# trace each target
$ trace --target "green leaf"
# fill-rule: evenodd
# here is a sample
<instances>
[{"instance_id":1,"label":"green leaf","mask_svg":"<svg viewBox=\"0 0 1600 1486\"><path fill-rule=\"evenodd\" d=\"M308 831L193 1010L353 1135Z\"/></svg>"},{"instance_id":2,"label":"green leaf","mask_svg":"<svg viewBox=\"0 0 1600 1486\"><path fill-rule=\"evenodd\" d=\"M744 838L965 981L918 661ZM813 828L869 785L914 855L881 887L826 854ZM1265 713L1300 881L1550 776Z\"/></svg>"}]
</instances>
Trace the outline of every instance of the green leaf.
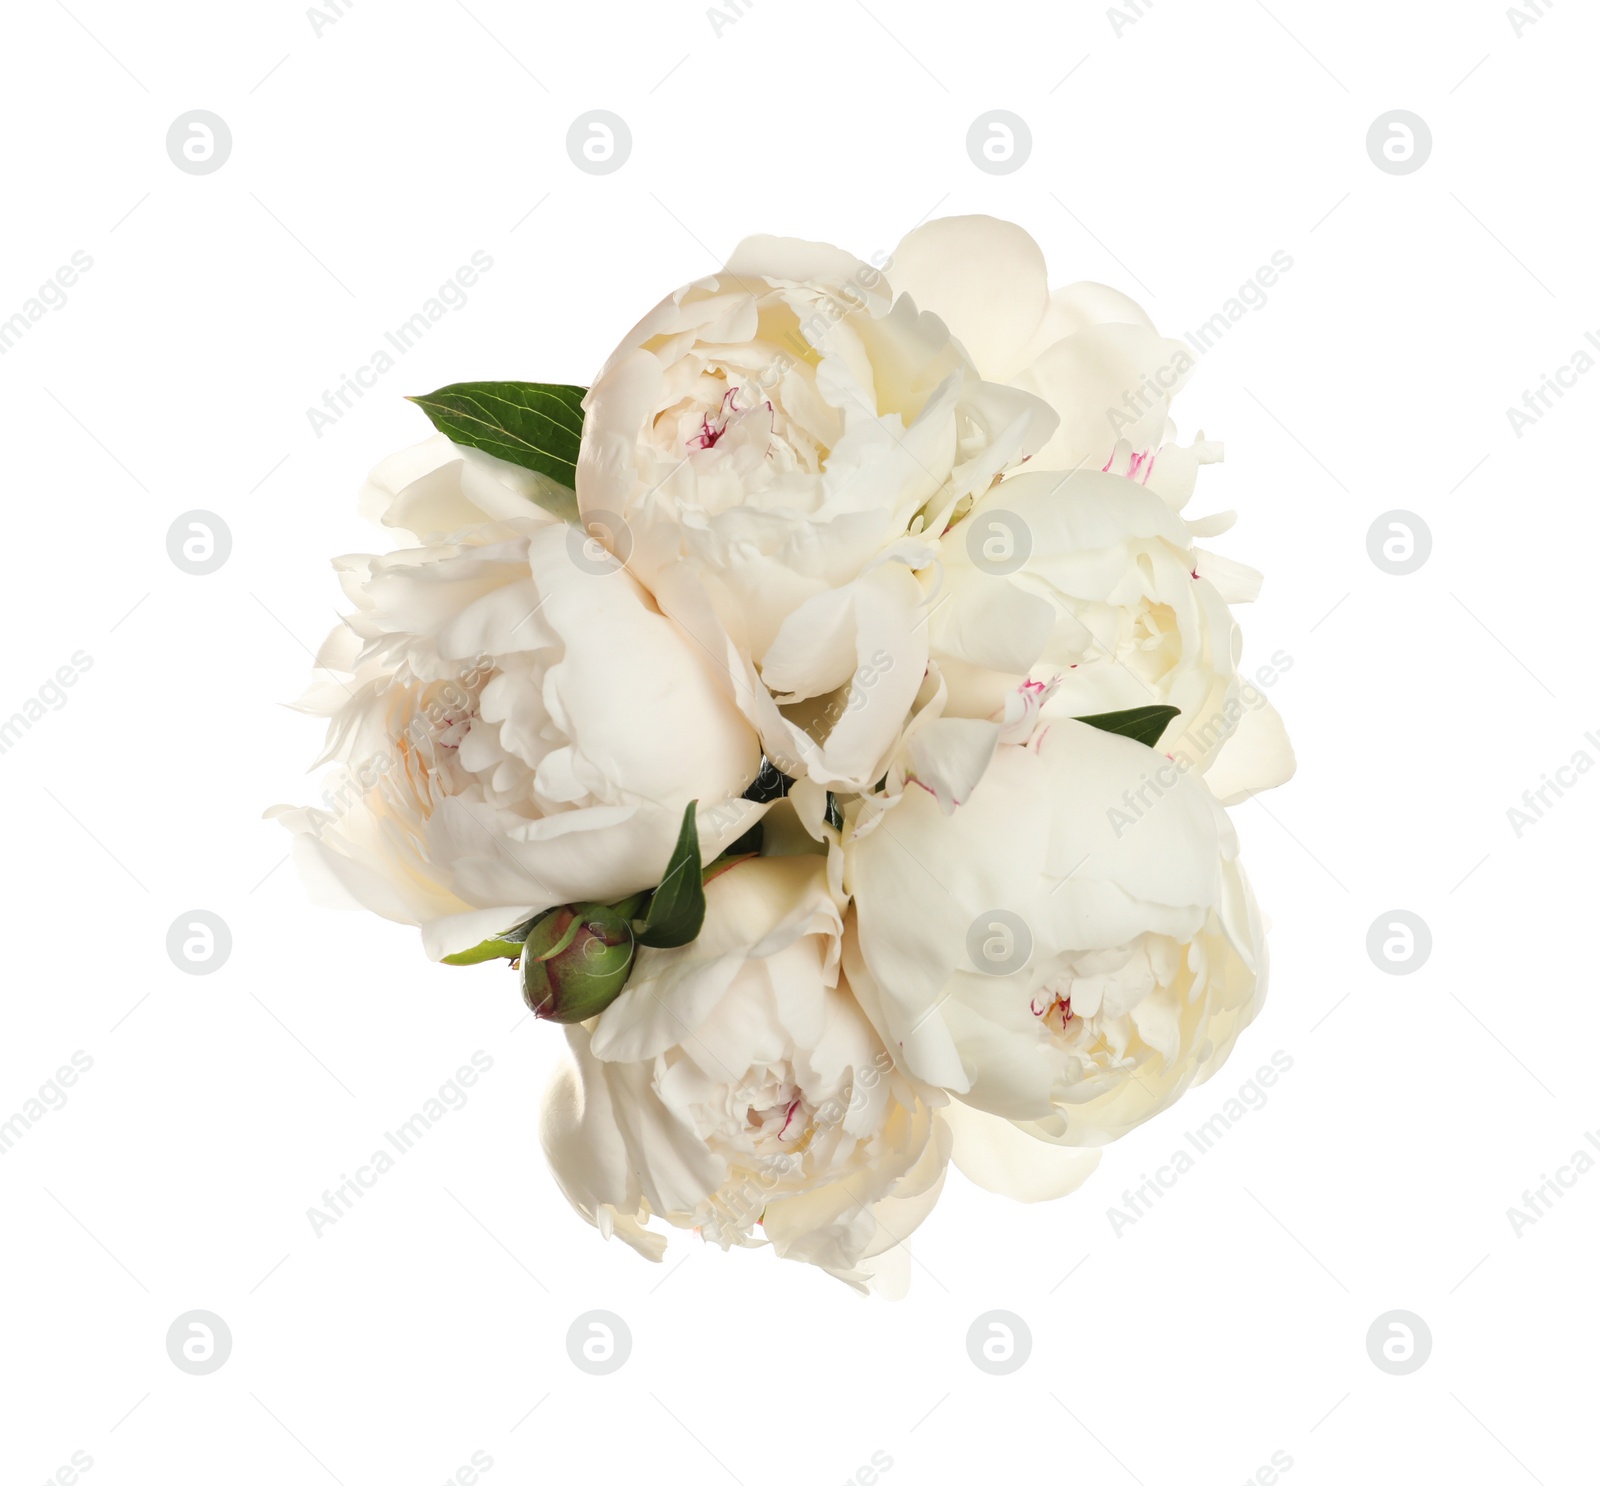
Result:
<instances>
[{"instance_id":1,"label":"green leaf","mask_svg":"<svg viewBox=\"0 0 1600 1486\"><path fill-rule=\"evenodd\" d=\"M531 929L554 910L546 910L510 929L494 936L467 950L443 957L442 963L453 965L468 965L482 963L495 958L516 959L521 954Z\"/></svg>"},{"instance_id":2,"label":"green leaf","mask_svg":"<svg viewBox=\"0 0 1600 1486\"><path fill-rule=\"evenodd\" d=\"M456 443L473 447L544 475L568 487L574 487L583 420L581 403L587 389L569 385L514 382L478 382L449 385L429 394L408 398L424 411L437 429Z\"/></svg>"},{"instance_id":3,"label":"green leaf","mask_svg":"<svg viewBox=\"0 0 1600 1486\"><path fill-rule=\"evenodd\" d=\"M470 949L443 957L442 963L452 965L468 965L480 963L496 958L516 959L523 951L523 942L499 937L489 939Z\"/></svg>"},{"instance_id":4,"label":"green leaf","mask_svg":"<svg viewBox=\"0 0 1600 1486\"><path fill-rule=\"evenodd\" d=\"M637 935L637 943L647 947L670 948L689 943L699 934L706 909L696 817L696 802L691 801L686 809L677 842L660 885L653 893L644 926Z\"/></svg>"},{"instance_id":5,"label":"green leaf","mask_svg":"<svg viewBox=\"0 0 1600 1486\"><path fill-rule=\"evenodd\" d=\"M824 821L838 831L842 831L844 822L842 814L836 798L832 791L827 791Z\"/></svg>"},{"instance_id":6,"label":"green leaf","mask_svg":"<svg viewBox=\"0 0 1600 1486\"><path fill-rule=\"evenodd\" d=\"M1180 709L1169 705L1152 705L1125 710L1080 717L1076 720L1107 732L1126 736L1153 748L1159 740L1171 720L1178 715Z\"/></svg>"}]
</instances>

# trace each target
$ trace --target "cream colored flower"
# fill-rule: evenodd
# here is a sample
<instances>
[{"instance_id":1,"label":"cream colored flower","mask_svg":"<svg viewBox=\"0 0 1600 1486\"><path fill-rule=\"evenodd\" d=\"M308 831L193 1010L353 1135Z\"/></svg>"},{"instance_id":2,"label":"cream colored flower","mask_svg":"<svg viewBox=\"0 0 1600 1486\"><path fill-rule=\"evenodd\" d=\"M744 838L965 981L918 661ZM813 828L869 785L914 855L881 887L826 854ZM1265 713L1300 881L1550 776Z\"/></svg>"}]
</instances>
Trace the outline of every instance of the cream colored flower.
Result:
<instances>
[{"instance_id":1,"label":"cream colored flower","mask_svg":"<svg viewBox=\"0 0 1600 1486\"><path fill-rule=\"evenodd\" d=\"M708 860L743 830L758 808L738 798L760 768L759 741L718 684L702 651L662 614L633 576L586 550L581 534L534 503L549 494L548 481L440 437L379 467L369 488L369 508L390 523L434 534L426 544L382 556L346 557L337 563L353 611L318 655L324 674L303 705L331 718L325 760L344 765L321 808L274 811L296 835L296 855L307 877L337 898L423 929L426 948L436 957L467 948L542 909L570 902L613 901L658 883L689 801L701 801L702 852Z\"/></svg>"},{"instance_id":2,"label":"cream colored flower","mask_svg":"<svg viewBox=\"0 0 1600 1486\"><path fill-rule=\"evenodd\" d=\"M576 489L584 521L716 659L730 690L760 731L770 756L822 783L865 789L881 771L924 675L927 642L916 570L930 565L949 513L1045 444L1056 420L1035 395L982 381L941 320L890 294L882 271L830 246L788 239L751 238L737 248L724 271L669 295L628 334L588 391Z\"/></svg>"},{"instance_id":3,"label":"cream colored flower","mask_svg":"<svg viewBox=\"0 0 1600 1486\"><path fill-rule=\"evenodd\" d=\"M781 1257L808 1261L859 1287L884 1274L888 1256L933 1207L942 1185L950 1139L934 1108L896 1067L839 974L841 908L820 855L750 859L714 876L707 886L707 918L698 940L677 950L642 949L625 992L592 1023L568 1028L569 1056L547 1094L540 1134L562 1191L585 1218L655 1260L663 1255L666 1239L646 1225L653 1217L725 1247L770 1244Z\"/></svg>"},{"instance_id":4,"label":"cream colored flower","mask_svg":"<svg viewBox=\"0 0 1600 1486\"><path fill-rule=\"evenodd\" d=\"M1229 606L1256 598L1261 575L1197 544L1230 529L1231 512L1194 520L1183 517L1201 466L1221 460L1222 448L1199 434L1191 445L1179 445L1169 411L1196 360L1186 342L1162 337L1136 302L1105 286L1082 281L1051 292L1042 250L1022 228L987 216L936 219L912 231L894 252L893 285L950 327L984 378L1035 393L1057 414L1057 431L1027 467L986 492L941 541L943 584L931 600L931 659L945 671L951 715L993 716L1023 683L1053 688L1044 714L1064 718L1157 704L1180 708L1161 745L1202 769L1217 795L1229 804L1289 779L1295 762L1281 720L1263 695L1237 676L1241 637Z\"/></svg>"},{"instance_id":5,"label":"cream colored flower","mask_svg":"<svg viewBox=\"0 0 1600 1486\"><path fill-rule=\"evenodd\" d=\"M1047 719L1083 717L1162 704L1179 709L1157 747L1203 773L1226 804L1287 780L1295 761L1280 718L1261 693L1238 674L1241 634L1227 600L1253 596L1253 583L1194 545L1190 525L1139 483L1097 471L1072 474L1029 470L996 485L942 539L938 587L930 602L929 653L949 688L947 715L998 719L1021 706Z\"/></svg>"},{"instance_id":6,"label":"cream colored flower","mask_svg":"<svg viewBox=\"0 0 1600 1486\"><path fill-rule=\"evenodd\" d=\"M1182 765L1130 739L1068 720L1042 724L1029 743L997 743L974 788L958 804L940 800L935 789L891 786L889 800L854 806L844 834L844 884L854 896L843 949L846 975L881 1035L911 1075L1044 1141L1079 1146L1104 1145L1162 1109L1218 1067L1264 997L1266 960L1258 911L1236 860L1237 842L1224 810Z\"/></svg>"}]
</instances>

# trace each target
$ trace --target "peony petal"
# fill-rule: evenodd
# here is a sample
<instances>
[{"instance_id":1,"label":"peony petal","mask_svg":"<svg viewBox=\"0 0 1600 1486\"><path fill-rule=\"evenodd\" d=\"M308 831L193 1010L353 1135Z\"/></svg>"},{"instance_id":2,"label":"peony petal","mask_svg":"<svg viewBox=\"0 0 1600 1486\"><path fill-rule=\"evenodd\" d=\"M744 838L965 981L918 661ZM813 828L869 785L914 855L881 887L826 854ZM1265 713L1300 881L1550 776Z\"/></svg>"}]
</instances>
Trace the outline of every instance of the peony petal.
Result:
<instances>
[{"instance_id":1,"label":"peony petal","mask_svg":"<svg viewBox=\"0 0 1600 1486\"><path fill-rule=\"evenodd\" d=\"M1037 243L1019 226L986 215L940 218L913 229L896 248L889 269L896 291L910 296L920 308L937 314L969 352L983 378L1009 382L1024 364L1021 355L1046 313L1049 300L1045 259Z\"/></svg>"},{"instance_id":2,"label":"peony petal","mask_svg":"<svg viewBox=\"0 0 1600 1486\"><path fill-rule=\"evenodd\" d=\"M1135 325L1154 332L1153 322L1137 302L1116 289L1089 281L1081 281L1055 290L1051 293L1047 309L1028 346L1022 351L1018 367L1026 366L1054 344L1094 326L1109 324Z\"/></svg>"},{"instance_id":3,"label":"peony petal","mask_svg":"<svg viewBox=\"0 0 1600 1486\"><path fill-rule=\"evenodd\" d=\"M361 498L362 514L425 539L494 521L576 519L575 494L546 477L483 452L454 444L442 433L388 457L372 470Z\"/></svg>"},{"instance_id":4,"label":"peony petal","mask_svg":"<svg viewBox=\"0 0 1600 1486\"><path fill-rule=\"evenodd\" d=\"M742 240L730 255L723 274L749 293L764 287L761 280L796 283L818 280L829 283L855 281L860 277L863 290L882 275L849 253L827 243L767 235L753 235Z\"/></svg>"},{"instance_id":5,"label":"peony petal","mask_svg":"<svg viewBox=\"0 0 1600 1486\"><path fill-rule=\"evenodd\" d=\"M994 755L1000 736L1000 725L988 721L956 718L940 718L918 732L909 745L909 778L936 798L943 813L948 816L970 797Z\"/></svg>"},{"instance_id":6,"label":"peony petal","mask_svg":"<svg viewBox=\"0 0 1600 1486\"><path fill-rule=\"evenodd\" d=\"M697 939L677 949L641 949L626 988L595 1022L593 1055L610 1062L648 1059L696 1034L749 961L778 953L806 933L839 933L840 917L827 887L824 859L814 856L758 858L717 874L706 886L706 921Z\"/></svg>"},{"instance_id":7,"label":"peony petal","mask_svg":"<svg viewBox=\"0 0 1600 1486\"><path fill-rule=\"evenodd\" d=\"M1295 773L1296 759L1281 716L1267 699L1258 695L1256 705L1246 705L1235 731L1225 742L1203 777L1224 806L1240 803L1255 793L1286 783Z\"/></svg>"},{"instance_id":8,"label":"peony petal","mask_svg":"<svg viewBox=\"0 0 1600 1486\"><path fill-rule=\"evenodd\" d=\"M1041 467L1071 470L1081 467L1098 470L1106 463L1119 439L1127 439L1135 450L1152 449L1160 440L1174 395L1180 390L1193 366L1193 354L1184 343L1165 339L1140 325L1100 325L1054 344L1013 379L1016 385L1043 398L1061 416L1060 428L1036 458Z\"/></svg>"},{"instance_id":9,"label":"peony petal","mask_svg":"<svg viewBox=\"0 0 1600 1486\"><path fill-rule=\"evenodd\" d=\"M1196 565L1195 572L1199 578L1211 583L1225 601L1231 604L1253 602L1258 598L1263 579L1259 571L1247 565L1200 548L1195 548Z\"/></svg>"},{"instance_id":10,"label":"peony petal","mask_svg":"<svg viewBox=\"0 0 1600 1486\"><path fill-rule=\"evenodd\" d=\"M988 1191L1026 1203L1055 1199L1075 1191L1098 1168L1100 1151L1048 1144L1025 1132L1009 1121L954 1100L940 1110L940 1117L952 1133L951 1161L967 1179Z\"/></svg>"}]
</instances>

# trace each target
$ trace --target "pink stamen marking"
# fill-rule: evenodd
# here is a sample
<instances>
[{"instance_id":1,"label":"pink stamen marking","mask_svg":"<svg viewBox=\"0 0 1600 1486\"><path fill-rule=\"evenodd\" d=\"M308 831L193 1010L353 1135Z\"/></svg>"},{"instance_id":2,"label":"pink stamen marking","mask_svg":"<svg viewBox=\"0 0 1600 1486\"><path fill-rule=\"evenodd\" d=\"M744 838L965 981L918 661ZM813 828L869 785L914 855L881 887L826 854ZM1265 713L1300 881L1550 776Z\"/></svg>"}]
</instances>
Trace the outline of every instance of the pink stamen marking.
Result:
<instances>
[{"instance_id":1,"label":"pink stamen marking","mask_svg":"<svg viewBox=\"0 0 1600 1486\"><path fill-rule=\"evenodd\" d=\"M702 416L702 431L687 441L691 448L705 449L714 448L719 440L726 432L732 421L728 416L728 404L730 399L736 396L739 389L735 387L726 390L719 411L719 424L713 428L708 416ZM772 406L768 403L769 412Z\"/></svg>"},{"instance_id":2,"label":"pink stamen marking","mask_svg":"<svg viewBox=\"0 0 1600 1486\"><path fill-rule=\"evenodd\" d=\"M789 1125L800 1102L797 1097L790 1105L787 1111L785 1121L778 1134L780 1141L786 1133Z\"/></svg>"},{"instance_id":3,"label":"pink stamen marking","mask_svg":"<svg viewBox=\"0 0 1600 1486\"><path fill-rule=\"evenodd\" d=\"M1070 997L1064 998L1056 996L1045 1006L1040 1008L1037 997L1030 1000L1030 1011L1037 1017L1046 1017L1059 1010L1062 1029L1065 1031L1069 1022L1076 1018L1071 1009Z\"/></svg>"}]
</instances>

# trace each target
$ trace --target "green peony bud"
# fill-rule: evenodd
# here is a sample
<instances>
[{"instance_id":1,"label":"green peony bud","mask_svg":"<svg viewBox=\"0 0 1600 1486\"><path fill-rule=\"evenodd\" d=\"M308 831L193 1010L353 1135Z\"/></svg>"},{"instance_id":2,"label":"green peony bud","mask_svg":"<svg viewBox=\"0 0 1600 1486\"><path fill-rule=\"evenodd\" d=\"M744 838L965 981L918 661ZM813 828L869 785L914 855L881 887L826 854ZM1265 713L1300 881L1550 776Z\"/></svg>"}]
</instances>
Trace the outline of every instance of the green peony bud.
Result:
<instances>
[{"instance_id":1,"label":"green peony bud","mask_svg":"<svg viewBox=\"0 0 1600 1486\"><path fill-rule=\"evenodd\" d=\"M532 926L521 956L524 1000L537 1017L563 1024L582 1022L600 1013L621 993L630 973L635 951L634 935L626 918L611 907L593 903L555 909Z\"/></svg>"}]
</instances>

